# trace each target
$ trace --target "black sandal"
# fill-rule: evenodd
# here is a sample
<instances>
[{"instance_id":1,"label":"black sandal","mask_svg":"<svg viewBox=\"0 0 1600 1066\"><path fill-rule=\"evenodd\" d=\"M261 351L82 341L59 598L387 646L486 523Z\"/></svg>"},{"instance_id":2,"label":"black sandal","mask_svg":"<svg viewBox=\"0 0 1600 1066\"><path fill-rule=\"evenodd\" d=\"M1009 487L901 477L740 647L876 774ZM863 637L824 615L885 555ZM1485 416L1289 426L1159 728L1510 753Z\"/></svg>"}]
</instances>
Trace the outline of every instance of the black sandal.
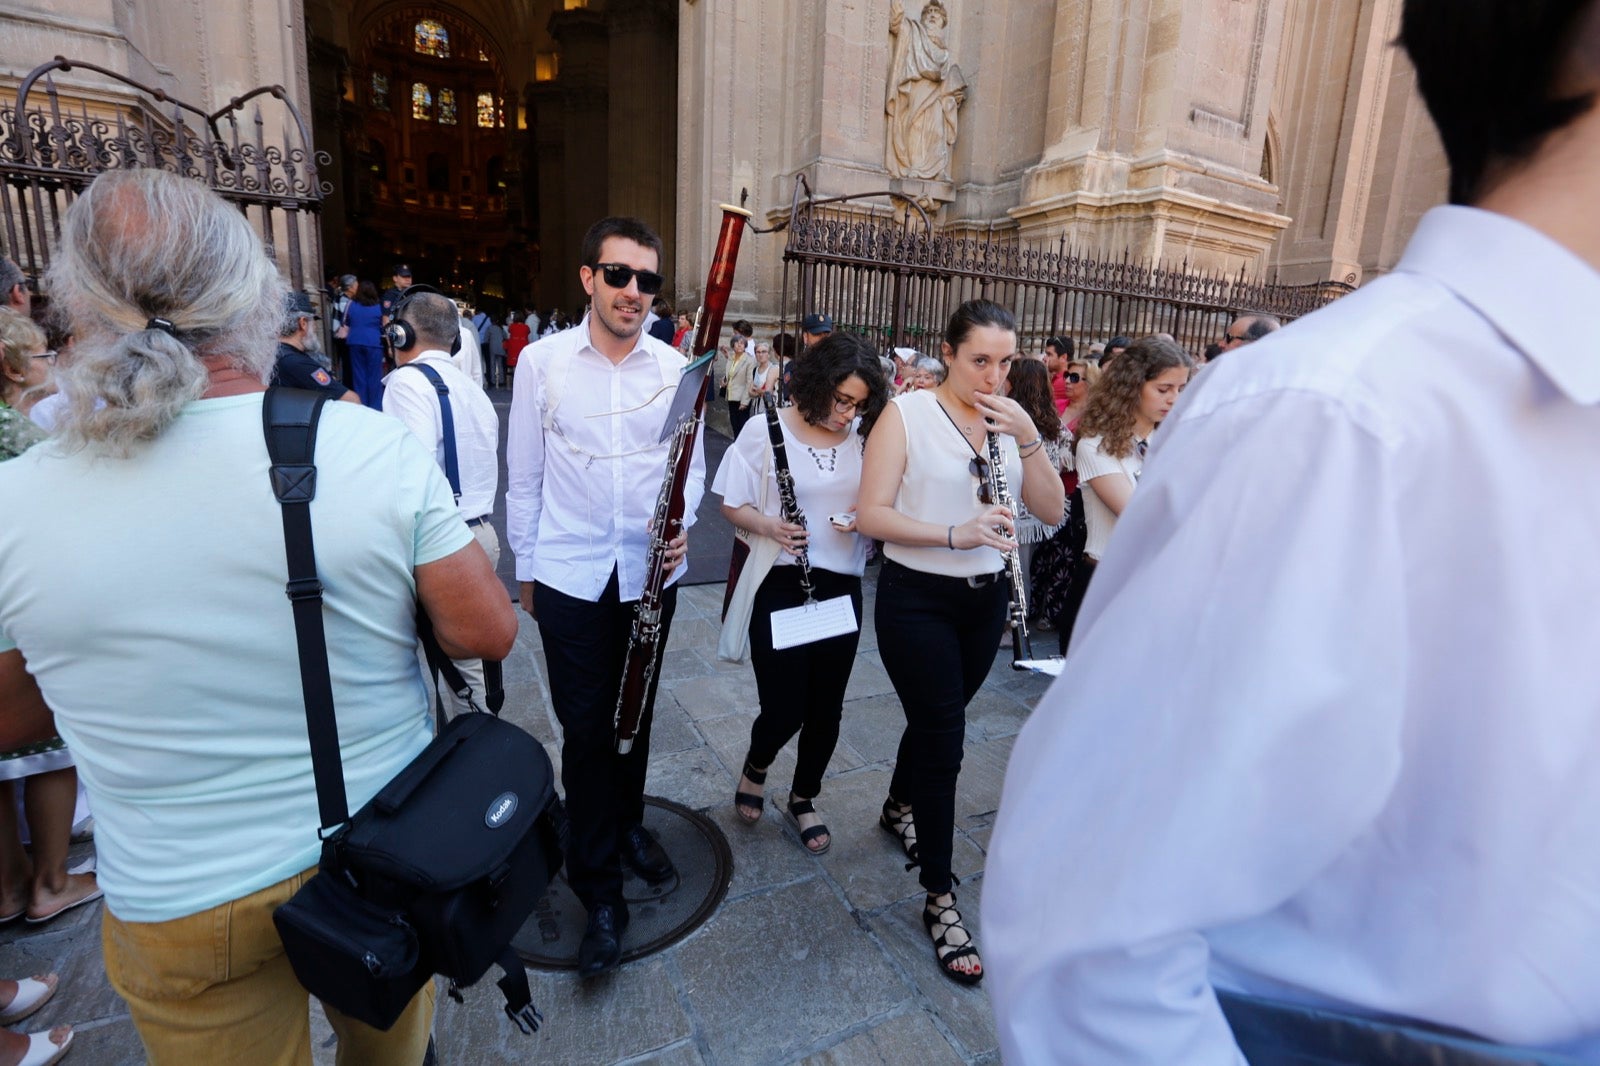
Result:
<instances>
[{"instance_id":1,"label":"black sandal","mask_svg":"<svg viewBox=\"0 0 1600 1066\"><path fill-rule=\"evenodd\" d=\"M807 828L802 828L798 820L801 815L817 813L810 799L797 798L791 791L787 807L789 819L799 834L804 847L811 855L820 855L828 851L831 846L831 835L826 824L820 824ZM812 842L825 835L829 839L819 847L813 847Z\"/></svg>"},{"instance_id":2,"label":"black sandal","mask_svg":"<svg viewBox=\"0 0 1600 1066\"><path fill-rule=\"evenodd\" d=\"M929 895L922 916L923 923L933 942L936 958L943 973L959 983L970 986L978 984L983 978L983 969L970 973L954 968L951 964L961 959L969 957L978 958L978 952L955 906L955 898L952 893L952 903L948 905L937 904L935 895ZM949 935L959 929L967 941L961 945L950 944ZM944 932L934 937L935 926L944 926Z\"/></svg>"},{"instance_id":3,"label":"black sandal","mask_svg":"<svg viewBox=\"0 0 1600 1066\"><path fill-rule=\"evenodd\" d=\"M737 784L734 799L737 813L741 820L747 824L754 824L760 820L764 807L764 794L753 795L738 791ZM742 770L742 775L757 786L765 784L767 774L766 770L756 770L747 759Z\"/></svg>"},{"instance_id":4,"label":"black sandal","mask_svg":"<svg viewBox=\"0 0 1600 1066\"><path fill-rule=\"evenodd\" d=\"M897 839L910 861L905 865L908 871L919 865L919 855L912 809L909 804L901 804L891 798L884 802L880 817L880 826Z\"/></svg>"}]
</instances>

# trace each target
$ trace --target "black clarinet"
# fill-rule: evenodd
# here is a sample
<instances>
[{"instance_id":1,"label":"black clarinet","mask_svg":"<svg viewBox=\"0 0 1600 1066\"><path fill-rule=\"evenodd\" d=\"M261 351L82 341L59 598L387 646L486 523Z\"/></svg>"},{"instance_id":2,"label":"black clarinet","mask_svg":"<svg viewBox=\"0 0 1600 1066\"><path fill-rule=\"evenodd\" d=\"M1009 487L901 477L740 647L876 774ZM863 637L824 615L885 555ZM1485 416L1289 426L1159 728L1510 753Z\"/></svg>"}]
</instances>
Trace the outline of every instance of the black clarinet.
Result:
<instances>
[{"instance_id":1,"label":"black clarinet","mask_svg":"<svg viewBox=\"0 0 1600 1066\"><path fill-rule=\"evenodd\" d=\"M1013 537L1013 546L1005 555L1011 589L1008 617L1012 636L1013 668L1019 670L1029 669L1019 664L1033 658L1026 617L1025 581L1020 558L1020 548ZM991 498L1016 516L1017 509L1008 487L1004 459L997 434L991 431L987 436Z\"/></svg>"},{"instance_id":2,"label":"black clarinet","mask_svg":"<svg viewBox=\"0 0 1600 1066\"><path fill-rule=\"evenodd\" d=\"M776 407L769 395L764 402L770 440L774 455L774 469L780 496L780 518L786 523L807 528L806 518L797 501L793 477L787 458L786 447ZM812 579L807 548L802 544L795 553L797 563L802 571L802 586L806 594L805 604L815 603Z\"/></svg>"}]
</instances>

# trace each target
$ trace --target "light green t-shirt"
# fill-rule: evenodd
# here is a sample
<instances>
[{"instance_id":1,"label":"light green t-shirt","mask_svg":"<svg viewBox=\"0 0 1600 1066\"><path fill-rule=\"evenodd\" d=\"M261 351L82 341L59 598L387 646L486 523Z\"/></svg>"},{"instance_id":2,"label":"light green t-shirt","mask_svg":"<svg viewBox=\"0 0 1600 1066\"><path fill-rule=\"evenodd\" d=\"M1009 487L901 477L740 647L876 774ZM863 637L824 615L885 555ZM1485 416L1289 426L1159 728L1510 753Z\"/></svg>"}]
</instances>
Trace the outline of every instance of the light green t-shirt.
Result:
<instances>
[{"instance_id":1,"label":"light green t-shirt","mask_svg":"<svg viewBox=\"0 0 1600 1066\"><path fill-rule=\"evenodd\" d=\"M318 858L318 816L287 579L281 510L270 488L259 394L193 402L158 440L123 461L67 452L51 440L0 466L0 652L19 646L75 758L96 815L99 878L112 912L125 921L153 922L181 917L251 893L312 865ZM458 551L472 540L437 464L399 422L354 405L329 403L323 409L317 444L318 483L311 516L349 808L354 812L426 745L430 736L428 700L416 655L414 568Z\"/></svg>"}]
</instances>

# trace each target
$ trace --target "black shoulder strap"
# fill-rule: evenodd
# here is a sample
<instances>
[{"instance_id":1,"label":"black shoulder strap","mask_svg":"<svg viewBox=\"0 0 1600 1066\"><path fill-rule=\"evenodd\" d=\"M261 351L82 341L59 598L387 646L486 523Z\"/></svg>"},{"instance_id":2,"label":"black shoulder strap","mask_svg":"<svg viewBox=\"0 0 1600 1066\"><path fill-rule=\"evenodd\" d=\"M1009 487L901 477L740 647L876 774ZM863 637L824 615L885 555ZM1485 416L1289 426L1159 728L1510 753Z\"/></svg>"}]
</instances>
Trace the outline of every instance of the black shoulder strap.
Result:
<instances>
[{"instance_id":1,"label":"black shoulder strap","mask_svg":"<svg viewBox=\"0 0 1600 1066\"><path fill-rule=\"evenodd\" d=\"M323 587L317 576L310 509L316 491L315 438L325 393L274 386L263 397L263 418L273 492L281 505L288 575L286 590L293 607L304 703L322 831L327 831L349 820L322 616Z\"/></svg>"},{"instance_id":2,"label":"black shoulder strap","mask_svg":"<svg viewBox=\"0 0 1600 1066\"><path fill-rule=\"evenodd\" d=\"M418 369L429 379L438 395L441 412L442 441L445 461L445 472L457 504L462 494L452 411L449 399L449 389L436 370L419 362L414 361L403 365Z\"/></svg>"}]
</instances>

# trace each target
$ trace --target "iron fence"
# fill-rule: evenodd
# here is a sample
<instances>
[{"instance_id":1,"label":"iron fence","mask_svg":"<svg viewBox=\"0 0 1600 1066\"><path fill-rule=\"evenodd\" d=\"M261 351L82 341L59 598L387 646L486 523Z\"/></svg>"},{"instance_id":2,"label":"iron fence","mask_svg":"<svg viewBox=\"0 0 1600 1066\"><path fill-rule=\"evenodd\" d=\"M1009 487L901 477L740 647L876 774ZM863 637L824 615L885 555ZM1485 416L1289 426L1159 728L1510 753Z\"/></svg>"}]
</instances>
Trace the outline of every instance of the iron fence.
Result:
<instances>
[{"instance_id":1,"label":"iron fence","mask_svg":"<svg viewBox=\"0 0 1600 1066\"><path fill-rule=\"evenodd\" d=\"M884 349L904 346L936 354L949 314L965 299L992 299L1017 314L1021 351L1040 351L1049 336L1068 336L1078 348L1119 335L1134 337L1165 332L1196 353L1220 338L1230 321L1244 312L1268 313L1286 321L1315 310L1354 288L1338 281L1290 287L1236 275L1188 269L1131 257L1100 258L1077 251L1063 239L1043 246L991 231L939 232L916 206L885 207L886 193L816 200L800 180L787 226L780 328L791 329L808 313L827 312L837 327L864 335Z\"/></svg>"},{"instance_id":2,"label":"iron fence","mask_svg":"<svg viewBox=\"0 0 1600 1066\"><path fill-rule=\"evenodd\" d=\"M0 243L35 284L48 268L59 240L61 220L72 200L102 171L130 168L162 168L203 182L238 207L260 232L267 251L293 288L321 292L316 274L321 268L320 205L332 186L319 179L319 168L331 164L329 154L313 150L310 131L282 86L264 86L233 99L224 107L210 113L100 66L59 57L34 69L19 85L14 103L0 109ZM92 71L135 89L142 96L117 105L97 105L94 114L83 100L65 106L50 74L77 68ZM280 101L292 121L282 132L281 143L269 143L259 104L252 119L241 119L249 102L264 95ZM44 99L41 104L34 90L41 81Z\"/></svg>"}]
</instances>

